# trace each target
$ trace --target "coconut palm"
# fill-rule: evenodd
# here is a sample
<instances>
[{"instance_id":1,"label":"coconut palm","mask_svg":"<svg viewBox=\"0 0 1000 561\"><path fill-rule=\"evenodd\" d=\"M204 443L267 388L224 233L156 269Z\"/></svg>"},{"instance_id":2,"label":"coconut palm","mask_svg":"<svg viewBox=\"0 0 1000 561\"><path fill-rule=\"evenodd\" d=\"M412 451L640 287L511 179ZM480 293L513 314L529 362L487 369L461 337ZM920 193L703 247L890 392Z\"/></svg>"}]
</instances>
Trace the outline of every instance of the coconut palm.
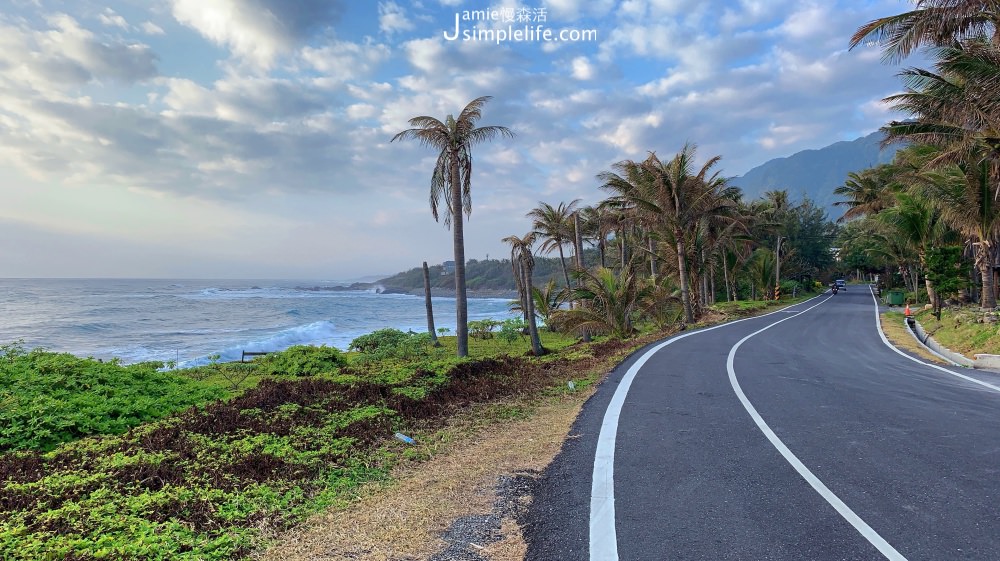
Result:
<instances>
[{"instance_id":1,"label":"coconut palm","mask_svg":"<svg viewBox=\"0 0 1000 561\"><path fill-rule=\"evenodd\" d=\"M520 256L522 251L526 251L530 252L537 236L536 232L530 232L522 238L515 235L505 237L501 241L511 245L511 267L516 289L519 295L518 305L511 307L512 311L521 311L526 327L529 321L529 308L527 300L530 296L530 290L524 282L524 278Z\"/></svg>"},{"instance_id":2,"label":"coconut palm","mask_svg":"<svg viewBox=\"0 0 1000 561\"><path fill-rule=\"evenodd\" d=\"M613 233L617 222L612 210L606 206L600 205L588 206L581 209L581 214L587 239L592 241L598 248L600 259L600 266L605 268L608 237Z\"/></svg>"},{"instance_id":3,"label":"coconut palm","mask_svg":"<svg viewBox=\"0 0 1000 561\"><path fill-rule=\"evenodd\" d=\"M492 97L484 96L472 100L456 118L449 114L443 122L431 116L417 116L408 121L413 128L397 133L391 141L413 139L440 152L431 177L430 202L432 214L438 221L440 201L444 200L446 209L444 224L452 228L455 267L457 356L462 357L468 356L468 313L466 289L463 212L467 216L471 214L472 149L475 145L492 140L499 136L513 137L515 133L503 126L475 126L481 116L482 108Z\"/></svg>"},{"instance_id":4,"label":"coconut palm","mask_svg":"<svg viewBox=\"0 0 1000 561\"><path fill-rule=\"evenodd\" d=\"M883 49L883 58L886 62L895 63L910 55L913 51L922 46L940 46L990 34L992 43L996 46L1000 45L1000 0L916 0L916 9L897 15L876 19L860 27L850 39L850 49L862 43L880 45Z\"/></svg>"},{"instance_id":5,"label":"coconut palm","mask_svg":"<svg viewBox=\"0 0 1000 561\"><path fill-rule=\"evenodd\" d=\"M833 189L835 194L846 198L846 200L834 202L834 205L849 207L837 222L841 223L864 216L873 215L891 206L894 202L892 185L894 166L885 164L874 168L870 168L859 172L850 172L844 184Z\"/></svg>"},{"instance_id":6,"label":"coconut palm","mask_svg":"<svg viewBox=\"0 0 1000 561\"><path fill-rule=\"evenodd\" d=\"M940 49L934 72L910 68L902 73L907 85L906 92L885 98L893 108L911 114L912 120L891 123L884 127L887 142L903 140L935 146L939 150L924 165L924 170L939 170L929 183L943 219L952 227L972 239L982 283L982 307L992 308L997 305L993 289L993 262L1000 231L1000 211L995 200L1000 193L1000 91L988 84L1000 81L1000 51L982 40L974 40Z\"/></svg>"},{"instance_id":7,"label":"coconut palm","mask_svg":"<svg viewBox=\"0 0 1000 561\"><path fill-rule=\"evenodd\" d=\"M694 322L694 314L692 306L688 262L689 258L687 237L693 234L693 228L703 216L720 212L720 208L734 205L731 199L719 196L719 192L726 187L726 180L712 170L722 157L718 156L711 158L696 171L694 163L696 147L688 143L670 161L662 161L653 152L642 162L624 160L613 165L614 172L603 172L598 175L603 188L614 193L608 203L621 208L631 208L636 217L648 224L666 241L675 247L681 296L683 301L685 322Z\"/></svg>"},{"instance_id":8,"label":"coconut palm","mask_svg":"<svg viewBox=\"0 0 1000 561\"><path fill-rule=\"evenodd\" d=\"M560 202L556 207L544 202L540 202L538 207L528 212L526 216L533 219L533 229L539 235L546 239L540 248L543 253L550 253L554 250L558 250L567 289L571 285L563 248L565 244L572 243L574 238L573 215L581 199L576 199L568 203Z\"/></svg>"},{"instance_id":9,"label":"coconut palm","mask_svg":"<svg viewBox=\"0 0 1000 561\"><path fill-rule=\"evenodd\" d=\"M607 334L616 338L624 338L634 333L633 317L637 312L640 305L652 290L652 286L636 276L633 266L628 265L618 275L608 268L599 268L593 271L587 270L578 270L573 273L582 280L581 285L573 289L574 298L585 301L588 305L570 310L558 310L553 312L551 320L558 329L567 331L582 330L597 334Z\"/></svg>"},{"instance_id":10,"label":"coconut palm","mask_svg":"<svg viewBox=\"0 0 1000 561\"><path fill-rule=\"evenodd\" d=\"M512 249L511 257L515 272L515 277L520 294L532 347L532 351L535 356L540 356L546 352L541 344L537 326L535 308L533 298L533 271L535 263L531 248L536 239L536 232L530 232L521 238L514 235L503 238L503 242L510 244Z\"/></svg>"}]
</instances>

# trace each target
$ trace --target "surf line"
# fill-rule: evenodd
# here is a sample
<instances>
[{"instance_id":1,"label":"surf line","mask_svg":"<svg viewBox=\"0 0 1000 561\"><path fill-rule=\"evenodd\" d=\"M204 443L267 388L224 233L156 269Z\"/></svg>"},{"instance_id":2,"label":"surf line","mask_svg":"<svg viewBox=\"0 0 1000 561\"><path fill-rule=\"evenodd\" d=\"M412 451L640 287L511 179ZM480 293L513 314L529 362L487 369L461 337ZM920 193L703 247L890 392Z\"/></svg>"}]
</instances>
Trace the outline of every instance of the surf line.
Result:
<instances>
[{"instance_id":1,"label":"surf line","mask_svg":"<svg viewBox=\"0 0 1000 561\"><path fill-rule=\"evenodd\" d=\"M788 312L787 308L758 316L733 321L676 336L654 346L637 359L622 378L606 410L599 433L595 455L592 483L589 539L591 561L618 561L617 539L615 526L614 483L614 461L618 424L622 408L630 387L636 375L649 358L663 348L681 339L739 323L775 314ZM826 302L832 295L807 310ZM824 293L802 303L806 303L821 297ZM791 314L786 320L796 316Z\"/></svg>"},{"instance_id":2,"label":"surf line","mask_svg":"<svg viewBox=\"0 0 1000 561\"><path fill-rule=\"evenodd\" d=\"M737 379L734 367L734 359L736 352L743 343L760 333L783 322L794 318L818 306L817 304L797 314L786 317L746 336L732 347L727 357L727 368L730 382L738 398L748 413L765 436L781 455L818 494L825 500L887 559L891 561L907 561L905 557L894 548L851 509L800 461L780 439L763 419L745 395Z\"/></svg>"}]
</instances>

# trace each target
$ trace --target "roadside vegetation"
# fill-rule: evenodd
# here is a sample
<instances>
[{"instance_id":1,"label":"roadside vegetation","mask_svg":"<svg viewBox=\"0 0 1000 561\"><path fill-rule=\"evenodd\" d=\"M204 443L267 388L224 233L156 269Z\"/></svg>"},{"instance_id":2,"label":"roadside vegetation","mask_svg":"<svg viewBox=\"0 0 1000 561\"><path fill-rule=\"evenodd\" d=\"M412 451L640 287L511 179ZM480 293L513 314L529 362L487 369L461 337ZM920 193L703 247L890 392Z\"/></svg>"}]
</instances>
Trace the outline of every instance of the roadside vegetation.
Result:
<instances>
[{"instance_id":1,"label":"roadside vegetation","mask_svg":"<svg viewBox=\"0 0 1000 561\"><path fill-rule=\"evenodd\" d=\"M851 39L852 48L863 44L880 46L886 61L899 62L922 48L930 66L926 68L909 68L900 73L905 91L882 100L906 118L883 125L887 143L903 143L892 162L851 174L836 192L845 198L844 225L838 246L845 268L871 278L877 273L884 285L905 289L912 304L931 303L936 324L949 325L942 335L955 328L958 338L954 341L956 349L986 344L988 328L965 337L961 332L972 324L959 318L975 315L960 308L970 306L992 311L997 305L997 266L1000 249L1000 154L996 138L1000 123L1000 12L993 3L922 0L909 12L877 19L860 27Z\"/></svg>"},{"instance_id":2,"label":"roadside vegetation","mask_svg":"<svg viewBox=\"0 0 1000 561\"><path fill-rule=\"evenodd\" d=\"M48 432L44 411L22 407L19 414L35 420L19 428L17 444L0 451L0 558L92 560L97 559L240 559L258 551L276 536L318 512L351 504L363 489L388 483L398 466L432 458L456 418L478 417L477 426L528 418L541 399L587 390L631 350L677 330L677 324L664 330L645 320L631 338L601 337L586 345L574 334L541 329L538 334L548 354L535 359L521 321L470 322L470 356L457 358L455 337L440 337L441 347L432 347L429 335L386 329L356 339L347 354L327 347L295 347L245 363L213 364L192 369L161 371L152 363L124 366L8 345L0 359L5 376L22 381L6 387L6 401L48 393L73 404L78 417L105 418L109 405L125 395L134 405L158 403L132 424L97 426L85 434L64 435L60 444L41 440ZM73 382L106 371L116 376L109 385ZM49 363L63 365L58 375L39 376ZM392 437L398 432L418 439L408 446ZM129 386L125 380L139 379L142 383ZM713 311L711 321L726 317Z\"/></svg>"}]
</instances>

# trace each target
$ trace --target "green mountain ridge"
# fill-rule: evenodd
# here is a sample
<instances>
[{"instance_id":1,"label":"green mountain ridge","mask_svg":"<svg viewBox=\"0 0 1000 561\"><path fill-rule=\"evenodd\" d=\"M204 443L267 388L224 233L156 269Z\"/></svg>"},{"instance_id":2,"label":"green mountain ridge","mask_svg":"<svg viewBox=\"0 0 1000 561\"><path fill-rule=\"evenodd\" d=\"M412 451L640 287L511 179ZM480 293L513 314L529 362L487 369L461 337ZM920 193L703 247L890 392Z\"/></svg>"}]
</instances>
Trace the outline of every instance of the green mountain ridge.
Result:
<instances>
[{"instance_id":1,"label":"green mountain ridge","mask_svg":"<svg viewBox=\"0 0 1000 561\"><path fill-rule=\"evenodd\" d=\"M835 220L843 214L844 209L833 204L842 199L834 194L833 190L844 183L849 173L856 172L881 164L891 162L900 145L880 148L884 135L878 131L852 141L841 141L819 149L804 150L787 157L773 159L748 171L744 175L732 178L730 183L743 189L745 200L753 200L762 196L766 191L785 189L793 200L800 200L806 196L826 211L830 219Z\"/></svg>"}]
</instances>

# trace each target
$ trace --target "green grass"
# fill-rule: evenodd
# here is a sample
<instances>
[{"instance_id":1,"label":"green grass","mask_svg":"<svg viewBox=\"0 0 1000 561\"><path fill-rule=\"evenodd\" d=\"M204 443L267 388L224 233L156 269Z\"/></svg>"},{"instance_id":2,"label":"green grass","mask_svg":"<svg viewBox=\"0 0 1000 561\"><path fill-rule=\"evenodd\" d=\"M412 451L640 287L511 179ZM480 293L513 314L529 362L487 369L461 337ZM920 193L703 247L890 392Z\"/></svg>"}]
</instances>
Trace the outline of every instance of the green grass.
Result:
<instances>
[{"instance_id":1,"label":"green grass","mask_svg":"<svg viewBox=\"0 0 1000 561\"><path fill-rule=\"evenodd\" d=\"M522 358L529 348L526 338L508 343L495 338L470 341L471 358L454 358L454 338L444 338L442 348L408 347L404 357L380 348L376 360L361 352L344 355L321 350L291 349L251 364L221 364L161 373L151 364L127 367L39 351L5 354L8 379L1 394L7 409L45 419L30 403L42 403L58 415L49 424L66 426L70 408L55 407L62 399L86 416L119 419L107 412L125 403L100 398L115 393L146 414L120 426L94 426L93 437L66 433L63 443L42 441L49 433L24 423L7 428L20 439L21 451L0 454L0 559L229 559L246 557L269 536L324 508L349 501L360 484L385 479L396 463L407 458L409 448L391 439L394 430L415 434L432 429L454 412L497 401L488 417L494 420L520 419L530 415L530 407L504 400L523 395L537 395L565 383L571 359L588 360L593 354L574 346L551 368L543 366L551 361ZM546 332L543 339L549 349L565 349L576 339ZM260 372L276 373L268 364L295 371L271 379Z\"/></svg>"},{"instance_id":2,"label":"green grass","mask_svg":"<svg viewBox=\"0 0 1000 561\"><path fill-rule=\"evenodd\" d=\"M198 381L158 370L160 363L144 363L127 366L39 350L28 352L16 345L9 345L0 350L0 452L22 449L50 450L63 443L91 435L121 433L142 423L158 419L191 406L227 396L227 392L215 383Z\"/></svg>"},{"instance_id":3,"label":"green grass","mask_svg":"<svg viewBox=\"0 0 1000 561\"><path fill-rule=\"evenodd\" d=\"M974 354L980 353L989 354L1000 354L1000 323L978 323L977 319L982 318L984 314L976 307L967 308L946 308L942 310L942 316L939 322L930 310L922 310L916 313L916 318L928 333L939 343L953 351L961 353L970 358L974 358Z\"/></svg>"}]
</instances>

